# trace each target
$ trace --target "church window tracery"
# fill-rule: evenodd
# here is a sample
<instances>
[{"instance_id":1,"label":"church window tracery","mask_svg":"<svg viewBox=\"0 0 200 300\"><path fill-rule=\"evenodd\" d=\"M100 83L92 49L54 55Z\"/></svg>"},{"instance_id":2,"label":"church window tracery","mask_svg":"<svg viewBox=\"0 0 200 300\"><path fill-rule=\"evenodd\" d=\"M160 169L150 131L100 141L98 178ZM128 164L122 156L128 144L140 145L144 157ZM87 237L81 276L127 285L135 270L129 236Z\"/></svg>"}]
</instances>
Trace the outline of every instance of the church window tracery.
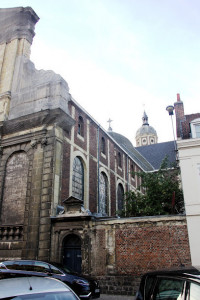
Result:
<instances>
[{"instance_id":1,"label":"church window tracery","mask_svg":"<svg viewBox=\"0 0 200 300\"><path fill-rule=\"evenodd\" d=\"M83 200L84 192L84 169L83 164L80 158L76 156L73 162L73 166L72 183L72 195L77 198L81 200Z\"/></svg>"},{"instance_id":2,"label":"church window tracery","mask_svg":"<svg viewBox=\"0 0 200 300\"><path fill-rule=\"evenodd\" d=\"M100 184L99 188L100 192L99 206L99 212L103 214L107 214L108 212L108 184L107 175L106 177L105 173L101 172L100 175Z\"/></svg>"}]
</instances>

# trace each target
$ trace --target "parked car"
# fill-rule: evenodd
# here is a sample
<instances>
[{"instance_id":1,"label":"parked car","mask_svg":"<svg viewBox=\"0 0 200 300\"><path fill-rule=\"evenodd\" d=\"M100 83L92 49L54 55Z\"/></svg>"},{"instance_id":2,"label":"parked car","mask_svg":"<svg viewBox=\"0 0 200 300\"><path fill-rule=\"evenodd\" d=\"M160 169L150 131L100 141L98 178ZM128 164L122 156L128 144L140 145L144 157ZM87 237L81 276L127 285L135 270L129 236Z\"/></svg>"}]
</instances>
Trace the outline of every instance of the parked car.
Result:
<instances>
[{"instance_id":1,"label":"parked car","mask_svg":"<svg viewBox=\"0 0 200 300\"><path fill-rule=\"evenodd\" d=\"M49 276L60 280L69 286L79 297L83 299L96 298L100 298L100 289L98 281L95 280L89 277L82 276L75 273L60 265L56 265L41 261L31 260L11 260L7 261L0 262L0 276L4 274L8 277L15 277L23 275L28 276L39 276L44 277Z\"/></svg>"},{"instance_id":2,"label":"parked car","mask_svg":"<svg viewBox=\"0 0 200 300\"><path fill-rule=\"evenodd\" d=\"M160 300L158 299L167 300L200 300L200 269L192 267L190 268L182 268L174 270L168 270L149 272L143 275L141 280L139 289L136 295L136 300Z\"/></svg>"},{"instance_id":3,"label":"parked car","mask_svg":"<svg viewBox=\"0 0 200 300\"><path fill-rule=\"evenodd\" d=\"M76 296L74 292L65 284L57 279L51 278L27 277L20 277L14 278L4 279L0 280L0 299L9 300L13 299L18 300L43 300L41 299L48 300L79 300L78 296Z\"/></svg>"}]
</instances>

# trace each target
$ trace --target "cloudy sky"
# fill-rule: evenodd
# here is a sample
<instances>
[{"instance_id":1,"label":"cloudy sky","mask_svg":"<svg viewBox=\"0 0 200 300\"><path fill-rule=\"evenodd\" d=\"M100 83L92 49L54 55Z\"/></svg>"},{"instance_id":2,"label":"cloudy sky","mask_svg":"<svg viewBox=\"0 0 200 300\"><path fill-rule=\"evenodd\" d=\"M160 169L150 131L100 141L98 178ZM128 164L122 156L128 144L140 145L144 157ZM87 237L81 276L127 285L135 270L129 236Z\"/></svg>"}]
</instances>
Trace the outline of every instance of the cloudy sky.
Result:
<instances>
[{"instance_id":1,"label":"cloudy sky","mask_svg":"<svg viewBox=\"0 0 200 300\"><path fill-rule=\"evenodd\" d=\"M186 115L200 111L200 0L56 0L0 0L1 8L21 6L31 6L40 18L35 29L36 34L32 47L31 58L37 69L51 69L60 74L68 83L72 96L103 128L108 129L108 121L110 117L113 121L111 125L114 131L124 135L135 145L135 133L142 124L142 117L144 109L149 117L149 124L155 128L160 142L173 140L173 135L171 119L166 111L166 106L176 101L176 94L180 93L183 102Z\"/></svg>"}]
</instances>

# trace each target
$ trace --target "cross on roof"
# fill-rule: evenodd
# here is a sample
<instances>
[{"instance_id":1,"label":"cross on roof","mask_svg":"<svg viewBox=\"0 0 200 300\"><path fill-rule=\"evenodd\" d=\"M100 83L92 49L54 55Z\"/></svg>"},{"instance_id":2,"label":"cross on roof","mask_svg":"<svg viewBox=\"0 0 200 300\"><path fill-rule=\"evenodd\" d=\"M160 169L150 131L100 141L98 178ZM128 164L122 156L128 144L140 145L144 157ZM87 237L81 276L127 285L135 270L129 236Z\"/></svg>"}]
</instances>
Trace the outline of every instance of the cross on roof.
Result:
<instances>
[{"instance_id":1,"label":"cross on roof","mask_svg":"<svg viewBox=\"0 0 200 300\"><path fill-rule=\"evenodd\" d=\"M114 121L109 118L109 120L107 121L109 124L109 126L108 131L112 131L111 124L112 121Z\"/></svg>"}]
</instances>

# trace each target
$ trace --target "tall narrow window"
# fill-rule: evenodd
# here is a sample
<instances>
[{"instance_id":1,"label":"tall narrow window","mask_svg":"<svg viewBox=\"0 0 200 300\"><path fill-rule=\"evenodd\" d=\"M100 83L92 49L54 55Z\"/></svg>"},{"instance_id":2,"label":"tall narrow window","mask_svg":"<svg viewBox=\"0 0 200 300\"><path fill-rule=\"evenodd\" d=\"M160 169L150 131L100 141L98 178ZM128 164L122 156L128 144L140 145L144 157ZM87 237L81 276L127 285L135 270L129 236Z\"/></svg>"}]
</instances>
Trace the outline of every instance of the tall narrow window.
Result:
<instances>
[{"instance_id":1,"label":"tall narrow window","mask_svg":"<svg viewBox=\"0 0 200 300\"><path fill-rule=\"evenodd\" d=\"M118 184L117 194L118 210L122 210L123 209L124 199L124 189L122 185L123 184Z\"/></svg>"},{"instance_id":2,"label":"tall narrow window","mask_svg":"<svg viewBox=\"0 0 200 300\"><path fill-rule=\"evenodd\" d=\"M102 137L101 142L101 151L104 155L106 153L105 146L105 139L106 138Z\"/></svg>"},{"instance_id":3,"label":"tall narrow window","mask_svg":"<svg viewBox=\"0 0 200 300\"><path fill-rule=\"evenodd\" d=\"M107 178L105 174L105 173L102 172L100 175L100 196L99 203L100 201L99 206L99 212L103 214L107 214L108 212L108 183Z\"/></svg>"},{"instance_id":4,"label":"tall narrow window","mask_svg":"<svg viewBox=\"0 0 200 300\"><path fill-rule=\"evenodd\" d=\"M84 124L83 119L80 115L78 121L78 134L82 136L83 138L84 134Z\"/></svg>"},{"instance_id":5,"label":"tall narrow window","mask_svg":"<svg viewBox=\"0 0 200 300\"><path fill-rule=\"evenodd\" d=\"M134 179L135 179L135 172L134 174L135 171L134 164L131 164L130 168L131 178Z\"/></svg>"},{"instance_id":6,"label":"tall narrow window","mask_svg":"<svg viewBox=\"0 0 200 300\"><path fill-rule=\"evenodd\" d=\"M84 170L82 162L80 158L78 157L77 156L74 160L73 165L72 184L72 195L77 198L81 200L83 200L84 190Z\"/></svg>"},{"instance_id":7,"label":"tall narrow window","mask_svg":"<svg viewBox=\"0 0 200 300\"><path fill-rule=\"evenodd\" d=\"M121 158L121 154L122 153L118 152L118 165L121 169L122 165Z\"/></svg>"}]
</instances>

